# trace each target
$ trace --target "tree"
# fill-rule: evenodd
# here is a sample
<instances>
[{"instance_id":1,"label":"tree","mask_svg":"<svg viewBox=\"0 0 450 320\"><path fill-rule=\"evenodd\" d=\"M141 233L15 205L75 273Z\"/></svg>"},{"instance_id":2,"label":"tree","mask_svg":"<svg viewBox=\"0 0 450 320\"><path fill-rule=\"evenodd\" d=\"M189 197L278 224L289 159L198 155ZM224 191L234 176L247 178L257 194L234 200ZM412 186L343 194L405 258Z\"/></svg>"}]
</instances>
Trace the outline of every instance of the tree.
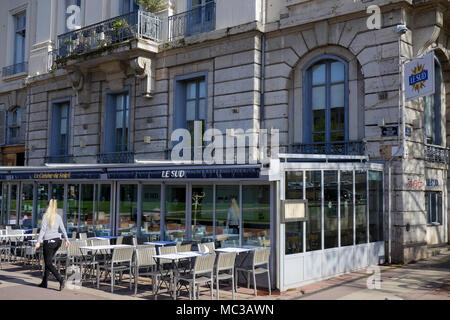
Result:
<instances>
[{"instance_id":1,"label":"tree","mask_svg":"<svg viewBox=\"0 0 450 320\"><path fill-rule=\"evenodd\" d=\"M149 12L154 13L161 11L167 8L168 4L167 6L166 0L135 0L136 3L144 8L144 10Z\"/></svg>"}]
</instances>

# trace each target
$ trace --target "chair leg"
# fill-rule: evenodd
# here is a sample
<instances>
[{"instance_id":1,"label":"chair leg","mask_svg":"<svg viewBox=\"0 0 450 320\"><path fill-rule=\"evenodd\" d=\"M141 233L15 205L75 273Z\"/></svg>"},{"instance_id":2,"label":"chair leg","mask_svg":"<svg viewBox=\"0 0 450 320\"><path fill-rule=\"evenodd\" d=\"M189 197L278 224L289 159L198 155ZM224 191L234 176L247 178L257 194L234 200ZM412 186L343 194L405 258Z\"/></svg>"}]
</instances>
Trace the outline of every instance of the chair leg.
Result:
<instances>
[{"instance_id":1,"label":"chair leg","mask_svg":"<svg viewBox=\"0 0 450 320\"><path fill-rule=\"evenodd\" d=\"M129 273L129 286L131 292L132 289L132 267L130 264Z\"/></svg>"},{"instance_id":2,"label":"chair leg","mask_svg":"<svg viewBox=\"0 0 450 320\"><path fill-rule=\"evenodd\" d=\"M270 273L268 269L267 273L268 277L268 281L269 295L271 295L271 286L270 277Z\"/></svg>"},{"instance_id":3,"label":"chair leg","mask_svg":"<svg viewBox=\"0 0 450 320\"><path fill-rule=\"evenodd\" d=\"M218 300L220 299L219 294L219 280L217 274L216 276L216 290L217 300Z\"/></svg>"},{"instance_id":4,"label":"chair leg","mask_svg":"<svg viewBox=\"0 0 450 320\"><path fill-rule=\"evenodd\" d=\"M235 300L235 290L234 285L235 287L234 281L234 277L232 272L232 300Z\"/></svg>"},{"instance_id":5,"label":"chair leg","mask_svg":"<svg viewBox=\"0 0 450 320\"><path fill-rule=\"evenodd\" d=\"M138 269L139 268L135 267L135 273L134 277L135 283L135 290L134 294L136 297L137 293L138 279ZM131 277L130 280L131 282Z\"/></svg>"},{"instance_id":6,"label":"chair leg","mask_svg":"<svg viewBox=\"0 0 450 320\"><path fill-rule=\"evenodd\" d=\"M113 268L110 273L111 275L111 293L115 292L114 291L115 274L115 272L113 270Z\"/></svg>"},{"instance_id":7,"label":"chair leg","mask_svg":"<svg viewBox=\"0 0 450 320\"><path fill-rule=\"evenodd\" d=\"M97 263L97 276L96 274L97 282L97 289L99 289L100 272L99 266Z\"/></svg>"},{"instance_id":8,"label":"chair leg","mask_svg":"<svg viewBox=\"0 0 450 320\"><path fill-rule=\"evenodd\" d=\"M214 285L213 277L211 277L210 286L211 296L211 300L213 300L213 291L214 287L213 283Z\"/></svg>"},{"instance_id":9,"label":"chair leg","mask_svg":"<svg viewBox=\"0 0 450 320\"><path fill-rule=\"evenodd\" d=\"M253 276L254 290L255 296L257 296L257 292L256 281L256 276L255 272L253 272Z\"/></svg>"}]
</instances>

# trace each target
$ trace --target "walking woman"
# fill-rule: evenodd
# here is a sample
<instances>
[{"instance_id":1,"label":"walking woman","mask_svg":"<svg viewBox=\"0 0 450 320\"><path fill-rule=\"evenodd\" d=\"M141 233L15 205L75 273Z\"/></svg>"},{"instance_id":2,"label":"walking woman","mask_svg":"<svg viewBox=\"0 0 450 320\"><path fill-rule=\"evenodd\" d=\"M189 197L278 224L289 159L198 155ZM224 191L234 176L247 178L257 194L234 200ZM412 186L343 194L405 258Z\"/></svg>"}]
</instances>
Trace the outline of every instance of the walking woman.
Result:
<instances>
[{"instance_id":1,"label":"walking woman","mask_svg":"<svg viewBox=\"0 0 450 320\"><path fill-rule=\"evenodd\" d=\"M53 257L61 245L62 241L59 234L59 228L63 233L66 243L66 247L68 248L70 244L67 235L61 216L57 212L57 200L52 199L43 218L40 233L35 248L38 249L43 241L43 252L45 267L43 278L39 287L47 288L47 282L50 271L60 283L60 291L64 290L65 282L53 264Z\"/></svg>"}]
</instances>

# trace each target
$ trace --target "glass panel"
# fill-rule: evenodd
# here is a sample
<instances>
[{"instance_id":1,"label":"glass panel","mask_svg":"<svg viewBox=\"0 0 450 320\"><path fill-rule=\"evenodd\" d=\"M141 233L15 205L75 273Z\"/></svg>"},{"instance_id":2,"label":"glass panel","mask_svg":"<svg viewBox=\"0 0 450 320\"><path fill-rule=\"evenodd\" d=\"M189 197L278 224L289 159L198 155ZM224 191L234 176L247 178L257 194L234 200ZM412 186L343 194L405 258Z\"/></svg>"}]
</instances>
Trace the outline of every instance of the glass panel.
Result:
<instances>
[{"instance_id":1,"label":"glass panel","mask_svg":"<svg viewBox=\"0 0 450 320\"><path fill-rule=\"evenodd\" d=\"M21 227L24 228L32 228L33 203L33 193L34 185L32 184L24 184L22 185L22 189L21 216Z\"/></svg>"},{"instance_id":2,"label":"glass panel","mask_svg":"<svg viewBox=\"0 0 450 320\"><path fill-rule=\"evenodd\" d=\"M286 172L286 185L285 198L288 199L303 199L303 172L301 171L294 171L290 172Z\"/></svg>"},{"instance_id":3,"label":"glass panel","mask_svg":"<svg viewBox=\"0 0 450 320\"><path fill-rule=\"evenodd\" d=\"M95 232L96 236L109 236L110 234L111 205L111 185L107 184L98 184L96 190L96 208Z\"/></svg>"},{"instance_id":4,"label":"glass panel","mask_svg":"<svg viewBox=\"0 0 450 320\"><path fill-rule=\"evenodd\" d=\"M345 128L345 108L341 107L343 108L332 108L331 111L331 130L344 130Z\"/></svg>"},{"instance_id":5,"label":"glass panel","mask_svg":"<svg viewBox=\"0 0 450 320\"><path fill-rule=\"evenodd\" d=\"M170 186L166 186L166 198L165 235L165 239L172 241L184 241L186 234L186 227L185 223L186 217L186 187L184 186L168 185Z\"/></svg>"},{"instance_id":6,"label":"glass panel","mask_svg":"<svg viewBox=\"0 0 450 320\"><path fill-rule=\"evenodd\" d=\"M203 80L199 82L199 98L205 98L206 96L206 87L205 80Z\"/></svg>"},{"instance_id":7,"label":"glass panel","mask_svg":"<svg viewBox=\"0 0 450 320\"><path fill-rule=\"evenodd\" d=\"M141 235L147 237L151 241L160 241L160 229L161 207L161 185L144 185L142 188L142 208L141 231Z\"/></svg>"},{"instance_id":8,"label":"glass panel","mask_svg":"<svg viewBox=\"0 0 450 320\"><path fill-rule=\"evenodd\" d=\"M71 232L75 231L78 232L78 227L79 217L78 219L79 211L79 185L69 184L67 192L67 232Z\"/></svg>"},{"instance_id":9,"label":"glass panel","mask_svg":"<svg viewBox=\"0 0 450 320\"><path fill-rule=\"evenodd\" d=\"M9 220L8 224L12 225L16 225L17 223L17 201L18 189L18 185L14 184L11 184L10 191L10 199L9 216Z\"/></svg>"},{"instance_id":10,"label":"glass panel","mask_svg":"<svg viewBox=\"0 0 450 320\"><path fill-rule=\"evenodd\" d=\"M355 171L355 197L356 207L355 205L356 213L356 244L367 243L367 173L364 171Z\"/></svg>"},{"instance_id":11,"label":"glass panel","mask_svg":"<svg viewBox=\"0 0 450 320\"><path fill-rule=\"evenodd\" d=\"M315 85L319 84L323 84L325 83L326 75L326 64L322 63L321 64L317 64L312 67L312 84Z\"/></svg>"},{"instance_id":12,"label":"glass panel","mask_svg":"<svg viewBox=\"0 0 450 320\"><path fill-rule=\"evenodd\" d=\"M192 228L192 240L196 240L202 242L211 242L214 240L213 237L213 186L192 186L192 223L191 221Z\"/></svg>"},{"instance_id":13,"label":"glass panel","mask_svg":"<svg viewBox=\"0 0 450 320\"><path fill-rule=\"evenodd\" d=\"M340 131L338 132L332 132L330 136L332 142L333 141L344 141L345 139L345 135L344 131Z\"/></svg>"},{"instance_id":14,"label":"glass panel","mask_svg":"<svg viewBox=\"0 0 450 320\"><path fill-rule=\"evenodd\" d=\"M326 107L326 90L325 86L320 86L316 87L312 87L312 109L314 110L318 110L325 109Z\"/></svg>"},{"instance_id":15,"label":"glass panel","mask_svg":"<svg viewBox=\"0 0 450 320\"><path fill-rule=\"evenodd\" d=\"M322 183L321 178L321 171L307 171L306 174L306 198L308 201L308 210L309 218L306 224L306 251L320 250L322 248L321 243L321 234L322 230L321 221L321 187Z\"/></svg>"},{"instance_id":16,"label":"glass panel","mask_svg":"<svg viewBox=\"0 0 450 320\"><path fill-rule=\"evenodd\" d=\"M189 121L196 120L196 104L195 100L191 101L187 101L186 106L186 120Z\"/></svg>"},{"instance_id":17,"label":"glass panel","mask_svg":"<svg viewBox=\"0 0 450 320\"><path fill-rule=\"evenodd\" d=\"M332 62L331 65L331 80L333 83L338 82L343 82L345 78L345 71L344 64L340 62Z\"/></svg>"},{"instance_id":18,"label":"glass panel","mask_svg":"<svg viewBox=\"0 0 450 320\"><path fill-rule=\"evenodd\" d=\"M437 194L437 216L436 223L442 224L442 194L443 193L439 192Z\"/></svg>"},{"instance_id":19,"label":"glass panel","mask_svg":"<svg viewBox=\"0 0 450 320\"><path fill-rule=\"evenodd\" d=\"M369 242L384 241L383 232L383 177L382 172L373 171L369 171L369 232Z\"/></svg>"},{"instance_id":20,"label":"glass panel","mask_svg":"<svg viewBox=\"0 0 450 320\"><path fill-rule=\"evenodd\" d=\"M322 110L313 110L313 132L321 131L325 131L325 111L324 109Z\"/></svg>"},{"instance_id":21,"label":"glass panel","mask_svg":"<svg viewBox=\"0 0 450 320\"><path fill-rule=\"evenodd\" d=\"M49 197L49 185L47 184L38 184L37 189L37 215L35 223L35 226L39 228L41 225L42 220L43 216L45 213L47 208Z\"/></svg>"},{"instance_id":22,"label":"glass panel","mask_svg":"<svg viewBox=\"0 0 450 320\"><path fill-rule=\"evenodd\" d=\"M285 254L287 255L299 253L303 252L303 222L290 222L285 224Z\"/></svg>"},{"instance_id":23,"label":"glass panel","mask_svg":"<svg viewBox=\"0 0 450 320\"><path fill-rule=\"evenodd\" d=\"M93 232L94 230L94 185L92 184L85 184L81 186L81 194L80 217L80 223L79 232Z\"/></svg>"},{"instance_id":24,"label":"glass panel","mask_svg":"<svg viewBox=\"0 0 450 320\"><path fill-rule=\"evenodd\" d=\"M345 85L343 84L334 84L336 85L331 85L331 108L336 107L344 107L345 103Z\"/></svg>"},{"instance_id":25,"label":"glass panel","mask_svg":"<svg viewBox=\"0 0 450 320\"><path fill-rule=\"evenodd\" d=\"M325 142L325 133L319 133L317 134L313 134L313 142Z\"/></svg>"},{"instance_id":26,"label":"glass panel","mask_svg":"<svg viewBox=\"0 0 450 320\"><path fill-rule=\"evenodd\" d=\"M7 225L6 203L7 197L7 184L4 184L0 182L1 193L0 196L0 206L1 210L0 215L0 225L1 225L3 229L5 225Z\"/></svg>"},{"instance_id":27,"label":"glass panel","mask_svg":"<svg viewBox=\"0 0 450 320\"><path fill-rule=\"evenodd\" d=\"M125 236L132 236L136 235L137 215L137 196L138 186L135 184L121 184L120 187L119 210L119 218L118 235Z\"/></svg>"},{"instance_id":28,"label":"glass panel","mask_svg":"<svg viewBox=\"0 0 450 320\"><path fill-rule=\"evenodd\" d=\"M270 187L267 185L257 185L253 186L242 186L242 206L243 219L242 223L243 227L242 240L242 245L246 245L262 247L270 247Z\"/></svg>"},{"instance_id":29,"label":"glass panel","mask_svg":"<svg viewBox=\"0 0 450 320\"><path fill-rule=\"evenodd\" d=\"M220 186L216 186L216 240L219 247L239 246L239 186L232 185L228 186L224 185Z\"/></svg>"},{"instance_id":30,"label":"glass panel","mask_svg":"<svg viewBox=\"0 0 450 320\"><path fill-rule=\"evenodd\" d=\"M200 99L199 102L199 112L197 121L198 120L207 120L206 111L206 99Z\"/></svg>"},{"instance_id":31,"label":"glass panel","mask_svg":"<svg viewBox=\"0 0 450 320\"><path fill-rule=\"evenodd\" d=\"M435 193L431 193L430 196L431 196L430 200L431 216L431 222L434 223L435 223L437 219L436 220L437 198L437 194Z\"/></svg>"},{"instance_id":32,"label":"glass panel","mask_svg":"<svg viewBox=\"0 0 450 320\"><path fill-rule=\"evenodd\" d=\"M187 93L186 97L188 100L192 99L196 99L197 97L197 84L194 80L193 82L188 82L187 85Z\"/></svg>"},{"instance_id":33,"label":"glass panel","mask_svg":"<svg viewBox=\"0 0 450 320\"><path fill-rule=\"evenodd\" d=\"M324 171L324 199L325 203L324 212L324 222L325 244L325 249L338 247L338 188L337 171Z\"/></svg>"},{"instance_id":34,"label":"glass panel","mask_svg":"<svg viewBox=\"0 0 450 320\"><path fill-rule=\"evenodd\" d=\"M354 226L353 211L353 171L341 171L340 192L340 204L341 208L340 210L341 232L341 246L346 246L353 245L353 230Z\"/></svg>"}]
</instances>

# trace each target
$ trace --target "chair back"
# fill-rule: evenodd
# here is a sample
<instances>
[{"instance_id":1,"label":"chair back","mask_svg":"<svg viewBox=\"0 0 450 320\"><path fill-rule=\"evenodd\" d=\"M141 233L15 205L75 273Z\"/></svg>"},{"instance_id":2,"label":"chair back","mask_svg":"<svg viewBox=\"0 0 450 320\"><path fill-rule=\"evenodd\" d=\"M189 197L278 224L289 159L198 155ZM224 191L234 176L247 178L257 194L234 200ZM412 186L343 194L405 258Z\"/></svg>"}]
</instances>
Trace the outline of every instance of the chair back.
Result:
<instances>
[{"instance_id":1,"label":"chair back","mask_svg":"<svg viewBox=\"0 0 450 320\"><path fill-rule=\"evenodd\" d=\"M221 253L220 255L219 253L218 260L216 270L219 271L230 270L234 270L235 263L236 257L236 253Z\"/></svg>"},{"instance_id":2,"label":"chair back","mask_svg":"<svg viewBox=\"0 0 450 320\"><path fill-rule=\"evenodd\" d=\"M32 230L32 234L37 234L38 233L38 229L37 228L33 228Z\"/></svg>"},{"instance_id":3,"label":"chair back","mask_svg":"<svg viewBox=\"0 0 450 320\"><path fill-rule=\"evenodd\" d=\"M12 228L11 226L6 226L6 230L5 228L6 232L5 234L9 234L11 232Z\"/></svg>"},{"instance_id":4,"label":"chair back","mask_svg":"<svg viewBox=\"0 0 450 320\"><path fill-rule=\"evenodd\" d=\"M113 251L112 260L112 264L116 263L120 263L127 262L131 263L134 251L134 247L124 247L122 248L115 248Z\"/></svg>"},{"instance_id":5,"label":"chair back","mask_svg":"<svg viewBox=\"0 0 450 320\"><path fill-rule=\"evenodd\" d=\"M171 254L176 254L178 251L176 246L164 246L159 248L159 253L160 255Z\"/></svg>"},{"instance_id":6,"label":"chair back","mask_svg":"<svg viewBox=\"0 0 450 320\"><path fill-rule=\"evenodd\" d=\"M71 257L81 257L82 255L80 248L80 247L87 246L87 241L85 240L79 240L77 241L70 241L70 247L69 245L68 255Z\"/></svg>"},{"instance_id":7,"label":"chair back","mask_svg":"<svg viewBox=\"0 0 450 320\"><path fill-rule=\"evenodd\" d=\"M77 233L78 232L74 231L72 233L72 239L76 239L77 235Z\"/></svg>"},{"instance_id":8,"label":"chair back","mask_svg":"<svg viewBox=\"0 0 450 320\"><path fill-rule=\"evenodd\" d=\"M137 246L138 244L137 237L133 237L132 240L132 244L133 246Z\"/></svg>"},{"instance_id":9,"label":"chair back","mask_svg":"<svg viewBox=\"0 0 450 320\"><path fill-rule=\"evenodd\" d=\"M199 247L199 251L203 253L211 253L215 252L215 246L214 242L210 242L206 243L203 243L198 245Z\"/></svg>"},{"instance_id":10,"label":"chair back","mask_svg":"<svg viewBox=\"0 0 450 320\"><path fill-rule=\"evenodd\" d=\"M156 262L154 258L153 258L156 254L156 247L142 246L136 249L136 263L137 267L148 266L152 266L156 265Z\"/></svg>"},{"instance_id":11,"label":"chair back","mask_svg":"<svg viewBox=\"0 0 450 320\"><path fill-rule=\"evenodd\" d=\"M123 244L123 236L118 236L116 240L116 245L120 245Z\"/></svg>"},{"instance_id":12,"label":"chair back","mask_svg":"<svg viewBox=\"0 0 450 320\"><path fill-rule=\"evenodd\" d=\"M212 273L214 269L214 264L216 256L215 254L206 254L208 255L203 255L196 258L193 272L195 275L207 273Z\"/></svg>"},{"instance_id":13,"label":"chair back","mask_svg":"<svg viewBox=\"0 0 450 320\"><path fill-rule=\"evenodd\" d=\"M80 233L79 236L80 240L87 240L87 233Z\"/></svg>"},{"instance_id":14,"label":"chair back","mask_svg":"<svg viewBox=\"0 0 450 320\"><path fill-rule=\"evenodd\" d=\"M55 255L56 256L60 256L67 255L68 253L68 249L66 247L66 241L64 240L63 239L61 245L58 249Z\"/></svg>"},{"instance_id":15,"label":"chair back","mask_svg":"<svg viewBox=\"0 0 450 320\"><path fill-rule=\"evenodd\" d=\"M177 252L187 252L191 251L192 245L193 244L184 244L184 245L180 243L178 243L176 244Z\"/></svg>"},{"instance_id":16,"label":"chair back","mask_svg":"<svg viewBox=\"0 0 450 320\"><path fill-rule=\"evenodd\" d=\"M90 246L105 246L110 245L110 240L108 239L97 239L95 238L90 240ZM100 254L106 255L104 254L110 254L110 250L106 249L104 250L100 250Z\"/></svg>"},{"instance_id":17,"label":"chair back","mask_svg":"<svg viewBox=\"0 0 450 320\"><path fill-rule=\"evenodd\" d=\"M10 240L11 241L17 242L22 241L24 240L23 231L24 230L10 230L8 234L9 235L14 235L14 237L11 237Z\"/></svg>"},{"instance_id":18,"label":"chair back","mask_svg":"<svg viewBox=\"0 0 450 320\"><path fill-rule=\"evenodd\" d=\"M257 266L264 265L269 263L270 251L272 250L269 248L265 248L263 249L258 249L254 251L253 260L253 266Z\"/></svg>"}]
</instances>

